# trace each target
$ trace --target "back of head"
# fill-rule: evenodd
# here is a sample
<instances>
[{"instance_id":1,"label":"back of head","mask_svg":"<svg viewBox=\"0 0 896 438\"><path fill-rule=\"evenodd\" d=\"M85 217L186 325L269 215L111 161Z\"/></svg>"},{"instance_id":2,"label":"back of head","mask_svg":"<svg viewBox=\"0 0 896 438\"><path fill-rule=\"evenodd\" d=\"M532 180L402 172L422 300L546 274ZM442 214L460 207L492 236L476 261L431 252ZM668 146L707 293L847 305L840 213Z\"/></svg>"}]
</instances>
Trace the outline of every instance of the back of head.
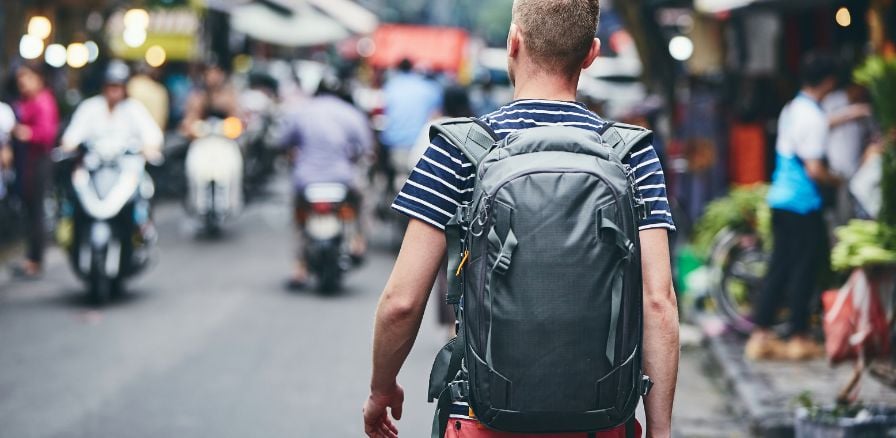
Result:
<instances>
[{"instance_id":1,"label":"back of head","mask_svg":"<svg viewBox=\"0 0 896 438\"><path fill-rule=\"evenodd\" d=\"M513 7L513 22L519 29L523 37L525 47L533 62L540 67L553 73L572 75L577 74L589 52L596 35L600 12L600 0L515 0Z\"/></svg>"},{"instance_id":2,"label":"back of head","mask_svg":"<svg viewBox=\"0 0 896 438\"><path fill-rule=\"evenodd\" d=\"M816 87L820 85L825 81L829 79L836 79L838 71L837 67L837 63L834 57L828 54L817 52L808 53L802 60L801 69L801 82L803 87Z\"/></svg>"},{"instance_id":3,"label":"back of head","mask_svg":"<svg viewBox=\"0 0 896 438\"><path fill-rule=\"evenodd\" d=\"M451 117L469 117L473 116L468 92L465 88L458 86L451 86L446 89L444 93L443 106L443 111L446 116Z\"/></svg>"},{"instance_id":4,"label":"back of head","mask_svg":"<svg viewBox=\"0 0 896 438\"><path fill-rule=\"evenodd\" d=\"M410 73L413 69L413 64L411 60L407 58L404 58L398 63L397 68L400 71L404 73Z\"/></svg>"}]
</instances>

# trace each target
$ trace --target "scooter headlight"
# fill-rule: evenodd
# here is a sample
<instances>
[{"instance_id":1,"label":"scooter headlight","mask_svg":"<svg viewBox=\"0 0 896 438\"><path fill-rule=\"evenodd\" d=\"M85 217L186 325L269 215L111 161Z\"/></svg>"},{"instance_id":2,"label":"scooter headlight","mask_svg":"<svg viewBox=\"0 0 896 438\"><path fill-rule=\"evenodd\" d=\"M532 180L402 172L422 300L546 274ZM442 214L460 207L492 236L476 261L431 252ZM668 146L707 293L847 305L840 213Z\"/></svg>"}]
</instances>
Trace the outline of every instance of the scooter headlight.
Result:
<instances>
[{"instance_id":1,"label":"scooter headlight","mask_svg":"<svg viewBox=\"0 0 896 438\"><path fill-rule=\"evenodd\" d=\"M110 225L106 222L95 222L91 228L91 242L94 247L101 247L105 245L110 241L111 237L111 229Z\"/></svg>"}]
</instances>

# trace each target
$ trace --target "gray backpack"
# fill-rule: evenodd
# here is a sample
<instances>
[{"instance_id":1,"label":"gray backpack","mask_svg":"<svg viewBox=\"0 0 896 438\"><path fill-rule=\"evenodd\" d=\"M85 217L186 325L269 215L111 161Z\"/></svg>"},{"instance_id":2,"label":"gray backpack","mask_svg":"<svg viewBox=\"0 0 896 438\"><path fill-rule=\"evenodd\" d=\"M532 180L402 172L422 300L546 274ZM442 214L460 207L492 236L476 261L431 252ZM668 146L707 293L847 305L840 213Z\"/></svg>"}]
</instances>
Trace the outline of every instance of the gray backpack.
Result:
<instances>
[{"instance_id":1,"label":"gray backpack","mask_svg":"<svg viewBox=\"0 0 896 438\"><path fill-rule=\"evenodd\" d=\"M651 132L639 127L615 124L601 134L573 127L540 127L516 131L500 142L483 122L475 119L453 119L434 126L430 137L440 136L460 149L477 169L472 203L459 207L445 230L448 247L448 303L456 306L459 323L458 334L437 356L430 379L429 400L439 400L433 427L433 437L443 437L453 401L467 402L478 420L491 429L516 433L600 432L624 425L631 436L638 400L650 390L651 380L642 373L642 292L638 221L647 213L629 167L620 162L635 145L650 138Z\"/></svg>"}]
</instances>

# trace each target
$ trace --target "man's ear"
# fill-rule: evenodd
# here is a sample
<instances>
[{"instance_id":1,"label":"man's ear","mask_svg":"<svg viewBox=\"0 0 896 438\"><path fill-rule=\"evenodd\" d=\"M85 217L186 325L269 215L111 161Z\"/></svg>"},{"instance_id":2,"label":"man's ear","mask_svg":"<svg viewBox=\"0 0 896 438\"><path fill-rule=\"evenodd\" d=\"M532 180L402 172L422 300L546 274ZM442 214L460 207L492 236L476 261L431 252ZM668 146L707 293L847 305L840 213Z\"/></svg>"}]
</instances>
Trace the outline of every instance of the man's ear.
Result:
<instances>
[{"instance_id":1,"label":"man's ear","mask_svg":"<svg viewBox=\"0 0 896 438\"><path fill-rule=\"evenodd\" d=\"M583 70L589 68L594 62L600 54L601 46L601 42L599 38L594 38L594 39L582 67Z\"/></svg>"},{"instance_id":2,"label":"man's ear","mask_svg":"<svg viewBox=\"0 0 896 438\"><path fill-rule=\"evenodd\" d=\"M520 50L521 44L521 33L519 29L515 24L511 24L510 29L508 35L507 44L508 56L511 58L517 58Z\"/></svg>"}]
</instances>

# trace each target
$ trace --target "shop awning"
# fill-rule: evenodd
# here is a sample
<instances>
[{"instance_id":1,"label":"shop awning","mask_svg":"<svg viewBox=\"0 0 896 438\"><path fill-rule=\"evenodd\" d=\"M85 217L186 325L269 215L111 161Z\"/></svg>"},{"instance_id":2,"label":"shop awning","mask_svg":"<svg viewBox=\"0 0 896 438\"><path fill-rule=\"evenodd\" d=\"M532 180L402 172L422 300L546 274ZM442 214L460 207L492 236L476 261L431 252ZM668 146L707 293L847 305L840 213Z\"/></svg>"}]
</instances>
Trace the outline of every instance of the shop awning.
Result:
<instances>
[{"instance_id":1,"label":"shop awning","mask_svg":"<svg viewBox=\"0 0 896 438\"><path fill-rule=\"evenodd\" d=\"M376 14L365 8L350 0L305 0L310 4L317 9L332 18L338 21L352 33L364 35L373 33L379 25L379 20Z\"/></svg>"},{"instance_id":2,"label":"shop awning","mask_svg":"<svg viewBox=\"0 0 896 438\"><path fill-rule=\"evenodd\" d=\"M369 34L375 31L379 24L377 16L365 8L349 0L259 0L232 4L225 9L231 14L231 25L233 29L259 41L290 47L303 47L338 42L352 35ZM221 7L226 5L209 2L209 7Z\"/></svg>"},{"instance_id":3,"label":"shop awning","mask_svg":"<svg viewBox=\"0 0 896 438\"><path fill-rule=\"evenodd\" d=\"M724 12L748 6L756 0L694 0L694 7L699 12L712 14Z\"/></svg>"},{"instance_id":4,"label":"shop awning","mask_svg":"<svg viewBox=\"0 0 896 438\"><path fill-rule=\"evenodd\" d=\"M761 6L788 9L795 9L817 7L827 5L835 2L835 0L693 0L695 9L699 12L710 14L720 13L756 6Z\"/></svg>"},{"instance_id":5,"label":"shop awning","mask_svg":"<svg viewBox=\"0 0 896 438\"><path fill-rule=\"evenodd\" d=\"M274 7L266 3L251 3L239 6L231 10L231 27L235 30L257 40L272 44L290 47L297 47L321 45L339 41L350 36L350 32L339 22L312 7L306 3L297 4L289 8Z\"/></svg>"}]
</instances>

